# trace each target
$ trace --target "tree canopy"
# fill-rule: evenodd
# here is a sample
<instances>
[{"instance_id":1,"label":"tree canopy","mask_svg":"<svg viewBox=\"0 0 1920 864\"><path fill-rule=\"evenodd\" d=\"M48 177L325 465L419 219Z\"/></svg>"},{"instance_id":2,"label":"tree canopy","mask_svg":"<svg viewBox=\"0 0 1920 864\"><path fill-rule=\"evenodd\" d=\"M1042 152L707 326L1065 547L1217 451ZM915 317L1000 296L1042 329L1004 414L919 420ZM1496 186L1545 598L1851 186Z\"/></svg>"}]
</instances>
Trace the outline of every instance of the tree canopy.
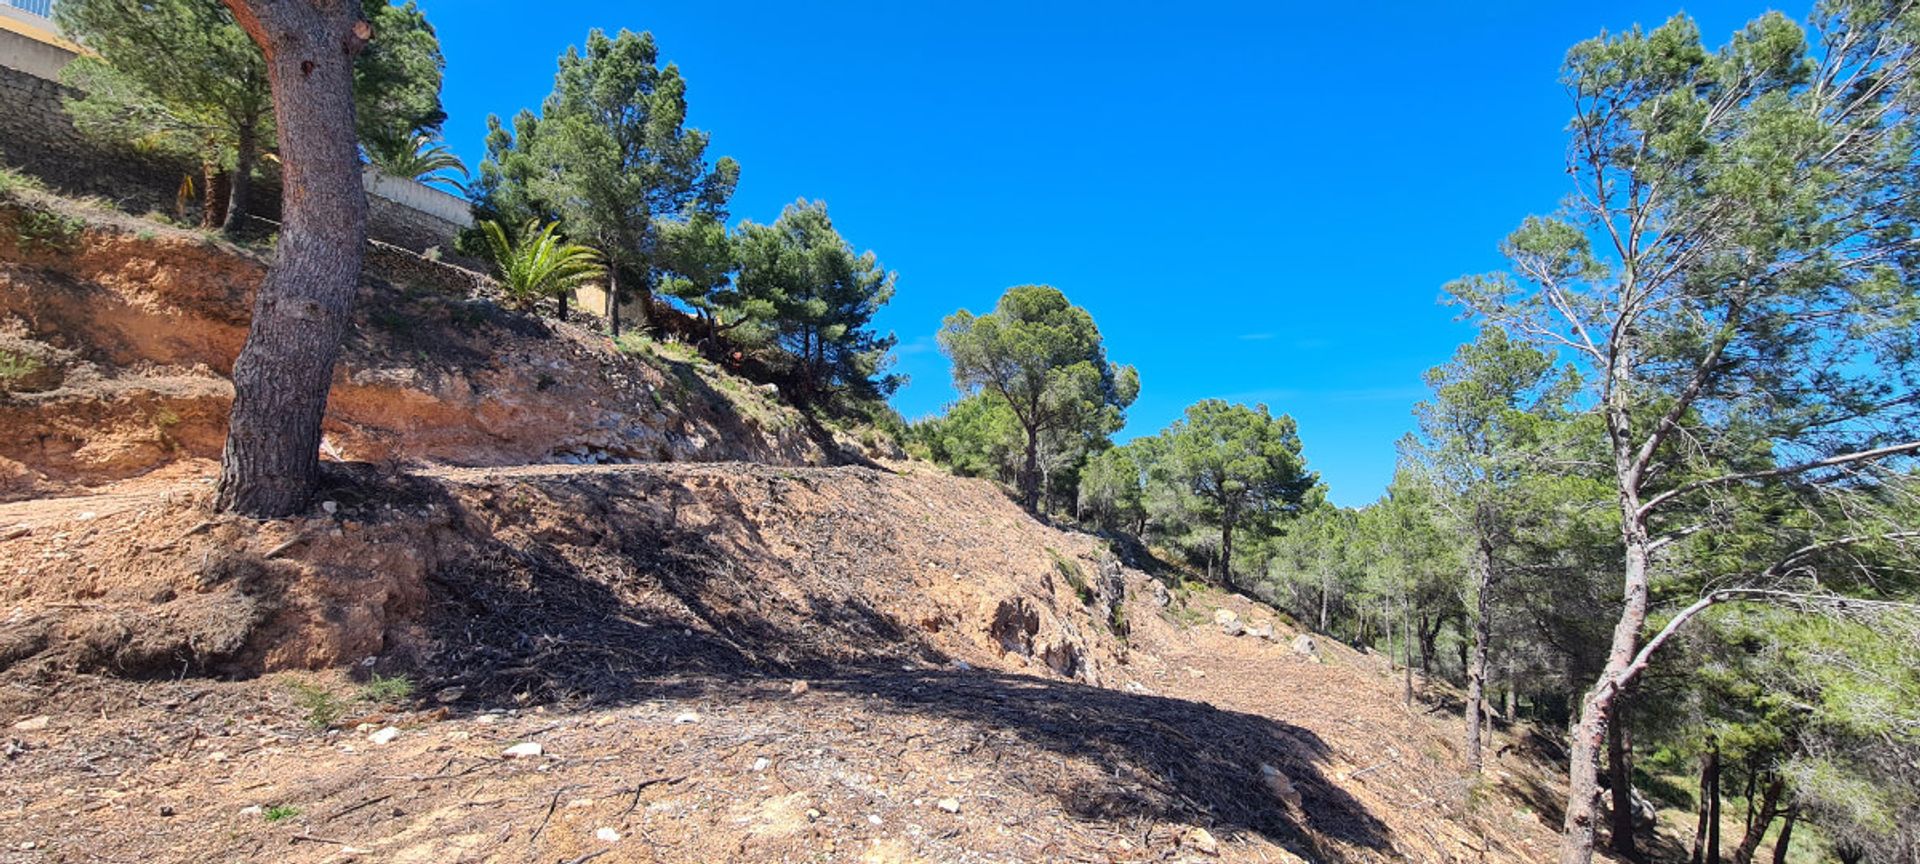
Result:
<instances>
[{"instance_id":1,"label":"tree canopy","mask_svg":"<svg viewBox=\"0 0 1920 864\"><path fill-rule=\"evenodd\" d=\"M554 86L537 117L523 110L510 128L496 118L489 119L488 157L483 161L477 195L483 215L511 220L560 218L569 237L598 247L608 262L608 319L617 336L622 292L633 291L648 311L661 266L659 221L724 208L738 180L738 164L728 157L707 163L708 134L687 126L686 82L675 64L661 65L653 35L622 30L611 38L598 28L589 33L584 48L570 47L559 59Z\"/></svg>"},{"instance_id":2,"label":"tree canopy","mask_svg":"<svg viewBox=\"0 0 1920 864\"><path fill-rule=\"evenodd\" d=\"M963 308L946 319L937 339L950 358L955 385L965 392L981 391L1006 406L1024 437L1017 483L1023 503L1031 509L1038 505L1043 488L1042 445L1048 440L1075 465L1122 425L1125 409L1137 396L1139 385L1135 370L1108 363L1100 334L1087 310L1071 304L1059 290L1048 286L1026 285L1007 290L990 313L977 316Z\"/></svg>"},{"instance_id":3,"label":"tree canopy","mask_svg":"<svg viewBox=\"0 0 1920 864\"><path fill-rule=\"evenodd\" d=\"M261 155L274 149L276 132L266 66L260 53L223 5L192 0L69 0L53 6L60 27L95 53L77 58L62 75L81 94L67 102L78 126L101 136L198 157L208 167L209 187L218 168L231 172L231 190L224 221L232 231L251 213L251 177ZM435 133L445 118L439 99L443 62L434 30L413 0L397 7L382 0L362 0L361 14L372 24L375 37L354 61L356 130L363 144L389 147L421 133Z\"/></svg>"}]
</instances>

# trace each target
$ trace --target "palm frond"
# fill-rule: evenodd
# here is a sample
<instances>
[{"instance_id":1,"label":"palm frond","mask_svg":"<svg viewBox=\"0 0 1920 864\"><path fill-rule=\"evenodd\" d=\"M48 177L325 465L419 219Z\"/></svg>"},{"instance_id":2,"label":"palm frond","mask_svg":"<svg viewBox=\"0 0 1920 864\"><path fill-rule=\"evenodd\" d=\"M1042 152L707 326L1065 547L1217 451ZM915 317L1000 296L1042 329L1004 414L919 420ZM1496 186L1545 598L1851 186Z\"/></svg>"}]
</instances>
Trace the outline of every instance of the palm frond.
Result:
<instances>
[{"instance_id":1,"label":"palm frond","mask_svg":"<svg viewBox=\"0 0 1920 864\"><path fill-rule=\"evenodd\" d=\"M383 144L368 143L367 148L369 161L382 171L390 175L418 181L444 183L464 193L465 181L472 176L464 163L434 136L426 133L417 133L408 138ZM456 179L441 172L457 172L460 178Z\"/></svg>"},{"instance_id":2,"label":"palm frond","mask_svg":"<svg viewBox=\"0 0 1920 864\"><path fill-rule=\"evenodd\" d=\"M494 221L482 221L481 227L503 289L512 304L521 309L531 309L538 300L563 295L604 276L606 271L598 252L590 247L566 242L557 232L559 224L530 221L520 231L517 237L509 237L504 228Z\"/></svg>"}]
</instances>

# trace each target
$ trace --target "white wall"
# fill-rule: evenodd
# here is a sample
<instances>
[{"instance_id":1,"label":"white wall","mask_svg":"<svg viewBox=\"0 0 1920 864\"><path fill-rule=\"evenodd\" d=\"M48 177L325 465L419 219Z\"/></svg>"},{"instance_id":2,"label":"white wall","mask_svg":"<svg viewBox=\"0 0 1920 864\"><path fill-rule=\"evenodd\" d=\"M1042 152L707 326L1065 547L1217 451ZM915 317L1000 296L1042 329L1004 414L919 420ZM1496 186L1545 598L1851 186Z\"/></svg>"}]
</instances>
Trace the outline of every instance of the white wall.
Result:
<instances>
[{"instance_id":1,"label":"white wall","mask_svg":"<svg viewBox=\"0 0 1920 864\"><path fill-rule=\"evenodd\" d=\"M472 227L473 222L469 201L465 199L411 179L395 177L378 171L369 166L363 170L363 186L368 193L455 224L462 228Z\"/></svg>"},{"instance_id":2,"label":"white wall","mask_svg":"<svg viewBox=\"0 0 1920 864\"><path fill-rule=\"evenodd\" d=\"M62 68L77 55L68 42L57 35L51 22L0 2L0 65L4 65L43 79L57 81Z\"/></svg>"}]
</instances>

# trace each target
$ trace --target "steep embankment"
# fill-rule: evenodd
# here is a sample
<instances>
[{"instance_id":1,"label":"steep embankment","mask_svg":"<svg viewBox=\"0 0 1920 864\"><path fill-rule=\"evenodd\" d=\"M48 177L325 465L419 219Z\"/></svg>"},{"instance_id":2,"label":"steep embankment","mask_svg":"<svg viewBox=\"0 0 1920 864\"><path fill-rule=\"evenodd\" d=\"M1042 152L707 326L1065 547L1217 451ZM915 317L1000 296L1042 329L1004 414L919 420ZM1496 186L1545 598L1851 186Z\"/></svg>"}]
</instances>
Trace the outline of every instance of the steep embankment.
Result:
<instances>
[{"instance_id":1,"label":"steep embankment","mask_svg":"<svg viewBox=\"0 0 1920 864\"><path fill-rule=\"evenodd\" d=\"M761 388L726 375L695 355L645 343L630 355L587 329L507 312L472 296L479 277L387 247L374 247L330 400L323 446L334 459L361 461L405 460L454 465L735 459L782 464L821 464L830 460L795 411ZM265 255L191 232L19 190L0 195L0 479L0 500L76 492L166 469L203 472L222 446L231 387L226 377L244 340L252 296L265 269Z\"/></svg>"},{"instance_id":2,"label":"steep embankment","mask_svg":"<svg viewBox=\"0 0 1920 864\"><path fill-rule=\"evenodd\" d=\"M1471 794L1459 777L1456 721L1403 705L1382 660L1328 642L1296 648L1287 622L1239 596L1171 589L1113 560L1100 540L1036 523L988 485L918 471L733 465L541 466L341 477L312 517L263 523L207 516L203 488L0 507L0 597L5 597L8 721L45 714L47 727L13 732L20 750L4 764L16 796L0 810L0 846L78 855L112 836L157 860L338 860L342 844L380 861L570 860L605 848L608 860L1140 861L1211 855L1242 861L1533 861L1552 839L1538 809L1551 768L1521 749L1496 759L1490 785ZM315 708L272 670L344 666L366 673L410 675L420 695L398 706L344 705L329 734L303 724ZM82 674L90 670L159 678L214 671L243 679L138 685ZM506 746L537 741L541 757L503 758ZM1214 622L1224 609L1253 631L1230 635ZM346 694L350 685L331 671L311 679ZM400 730L389 744L366 739L387 724ZM269 822L253 805L298 811Z\"/></svg>"}]
</instances>

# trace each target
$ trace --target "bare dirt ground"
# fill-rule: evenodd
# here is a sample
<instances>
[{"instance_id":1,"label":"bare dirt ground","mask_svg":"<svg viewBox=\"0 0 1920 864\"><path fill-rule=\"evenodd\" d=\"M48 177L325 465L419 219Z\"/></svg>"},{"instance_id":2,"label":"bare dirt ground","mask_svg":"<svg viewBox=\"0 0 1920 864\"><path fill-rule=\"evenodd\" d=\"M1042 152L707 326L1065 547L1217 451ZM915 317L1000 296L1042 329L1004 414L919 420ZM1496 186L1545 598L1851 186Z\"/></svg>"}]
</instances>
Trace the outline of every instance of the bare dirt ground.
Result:
<instances>
[{"instance_id":1,"label":"bare dirt ground","mask_svg":"<svg viewBox=\"0 0 1920 864\"><path fill-rule=\"evenodd\" d=\"M1551 853L1551 763L1516 739L1477 789L1462 781L1456 715L1403 703L1386 661L1321 640L1312 655L1293 650L1288 622L1239 596L1166 586L1113 560L1100 538L1052 529L1027 517L986 484L923 472L718 464L460 469L406 477L344 473L329 491L330 512L260 524L208 517L205 483L189 469L96 496L0 504L0 786L0 862L174 861L1537 861ZM407 676L415 693L373 699L365 682L370 674ZM1275 636L1226 635L1213 621L1220 608ZM532 742L539 755L505 755Z\"/></svg>"}]
</instances>

